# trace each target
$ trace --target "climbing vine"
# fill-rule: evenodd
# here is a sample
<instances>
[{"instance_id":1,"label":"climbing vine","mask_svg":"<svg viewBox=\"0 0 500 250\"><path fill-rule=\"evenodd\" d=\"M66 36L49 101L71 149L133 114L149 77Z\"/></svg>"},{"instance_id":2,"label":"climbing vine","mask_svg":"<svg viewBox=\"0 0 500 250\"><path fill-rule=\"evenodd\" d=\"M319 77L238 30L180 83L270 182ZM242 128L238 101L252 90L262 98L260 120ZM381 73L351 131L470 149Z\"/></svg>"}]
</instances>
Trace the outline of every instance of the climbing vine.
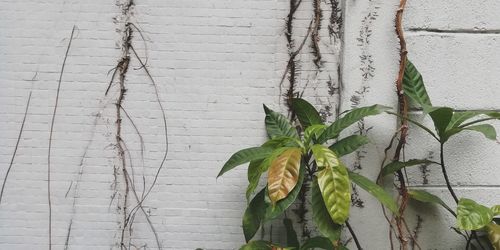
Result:
<instances>
[{"instance_id":1,"label":"climbing vine","mask_svg":"<svg viewBox=\"0 0 500 250\"><path fill-rule=\"evenodd\" d=\"M390 226L389 237L391 249L395 249L394 235L398 241L400 249L421 249L417 237L422 228L423 218L418 215L414 230L406 223L405 212L411 199L418 201L438 204L457 218L457 225L451 227L466 240L464 249L500 249L500 227L495 217L500 215L500 205L489 208L470 199L457 196L450 181L444 154L445 143L451 137L465 131L473 131L481 133L490 139L496 139L496 130L484 121L500 119L500 112L459 112L447 107L434 107L426 91L422 77L414 65L408 60L402 22L406 0L401 0L396 13L395 28L400 47L399 70L394 84L398 100L397 111L392 111L380 106L358 107L361 98L370 88L364 84L351 99L352 110L342 115L337 111L337 120L329 125L324 123L324 115L295 92L296 63L295 58L304 43L296 50L290 50L290 59L280 85L281 89L284 77L289 73L289 88L284 98L289 111L288 118L264 106L266 128L269 140L260 146L241 150L232 155L222 168L218 177L239 165L249 163L248 172L249 185L247 191L248 206L243 216L243 230L247 243L240 249L279 249L283 247L299 249L346 249L346 245L341 236L344 227L349 232L358 250L364 247L349 222L349 208L351 204L363 206L363 202L356 199L356 189L352 182L375 196L384 206L384 215ZM378 114L384 112L398 117L397 131L384 151L386 156L382 164L379 176L374 183L354 172L362 168L360 164L364 154L360 147L367 143L365 134L372 128L366 128L363 120L365 116ZM427 167L439 164L449 192L456 204L456 208L447 204L440 198L428 192L408 187L406 167L420 166L425 182L429 174ZM439 161L434 161L432 151L427 159L405 159L405 151L410 123L430 134L440 144ZM372 32L370 28L372 22L376 20L378 7L375 6L364 18L358 41L362 48L361 67L363 83L374 77L373 59L368 49ZM307 211L306 201L310 198L314 225L320 236L312 236L310 231L299 240L292 223L285 212L297 199L299 208L293 210L298 216L301 224ZM321 53L318 45L321 15L321 1L313 1L313 17L304 41L311 35L311 46L317 71L322 69ZM262 240L253 240L254 235L264 225L284 214L283 224L286 230L286 243ZM429 115L434 124L433 128L426 127L409 116L410 101ZM384 176L395 176L397 183L398 197L395 201L376 184L383 184ZM287 19L287 40L290 49L294 43L291 38L293 16L301 1L290 1L290 12ZM339 140L340 131L357 123L358 133ZM352 170L348 170L341 160L343 156L354 152L356 156ZM331 1L332 11L331 22L343 23L341 17L337 18L337 4ZM267 172L267 182L257 194L253 195L261 176ZM336 88L329 78L328 89L330 94L340 91L341 85ZM392 149L393 156L387 156Z\"/></svg>"}]
</instances>

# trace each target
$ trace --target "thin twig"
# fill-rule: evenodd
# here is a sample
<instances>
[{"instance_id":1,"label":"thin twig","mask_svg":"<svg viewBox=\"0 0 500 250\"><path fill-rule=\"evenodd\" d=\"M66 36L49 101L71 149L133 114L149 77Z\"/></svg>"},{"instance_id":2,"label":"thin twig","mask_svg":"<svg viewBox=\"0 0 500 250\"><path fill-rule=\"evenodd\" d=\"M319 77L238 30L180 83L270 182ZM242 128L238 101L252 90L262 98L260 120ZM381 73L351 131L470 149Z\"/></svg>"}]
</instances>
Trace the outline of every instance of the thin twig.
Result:
<instances>
[{"instance_id":1,"label":"thin twig","mask_svg":"<svg viewBox=\"0 0 500 250\"><path fill-rule=\"evenodd\" d=\"M417 241L417 237L410 233L410 235L409 233L411 239L414 246L413 245L413 249L415 245L418 249L422 250L421 249L421 248ZM407 231L407 232L411 232L411 231L404 217L402 217L403 224L405 227Z\"/></svg>"},{"instance_id":2,"label":"thin twig","mask_svg":"<svg viewBox=\"0 0 500 250\"><path fill-rule=\"evenodd\" d=\"M362 248L358 239L349 222L350 221L346 221L345 223L352 237L353 238L358 250L362 250Z\"/></svg>"},{"instance_id":3,"label":"thin twig","mask_svg":"<svg viewBox=\"0 0 500 250\"><path fill-rule=\"evenodd\" d=\"M0 205L1 203L6 183L13 165L14 160L16 156L21 137L24 130L24 127L29 108L32 94L32 91L30 91L29 94L27 101L23 118L15 146L14 151L12 155L11 160L8 167L3 181L2 186L0 193Z\"/></svg>"},{"instance_id":4,"label":"thin twig","mask_svg":"<svg viewBox=\"0 0 500 250\"><path fill-rule=\"evenodd\" d=\"M287 65L284 71L279 84L280 88L280 97L281 95L281 88L283 83L286 78L286 76L290 70L292 66L294 60L297 55L301 53L300 52L305 44L312 30L313 20L311 20L309 25L308 30L305 36L297 50L294 51L291 55L287 63Z\"/></svg>"},{"instance_id":5,"label":"thin twig","mask_svg":"<svg viewBox=\"0 0 500 250\"><path fill-rule=\"evenodd\" d=\"M392 147L400 131L401 130L397 130L394 134L391 138L391 139L388 146L384 149L384 157L381 164L380 169L380 171L376 181L377 184L382 185L383 180L382 177L381 172L388 158L388 155L389 151ZM381 204L381 209L382 207L383 214L386 220L389 225L389 241L391 246L391 250L394 249L393 236L393 232L396 236L397 234L396 230L394 227L393 223L393 219L390 219L387 213L385 206Z\"/></svg>"},{"instance_id":6,"label":"thin twig","mask_svg":"<svg viewBox=\"0 0 500 250\"><path fill-rule=\"evenodd\" d=\"M128 148L127 144L122 140L124 151L128 153L129 164L131 171L132 175L128 174L128 171L124 173L129 180L129 183L132 183L131 188L133 194L135 198L138 203L140 202L139 196L137 194L137 190L134 183L134 171L132 157L129 149ZM154 226L153 225L149 215L145 210L142 204L140 204L139 207L145 216L149 226L154 235L157 245L158 249L162 249L158 234ZM124 228L128 225L129 227L129 232L133 231L132 230L132 226L134 222L136 214L138 210L135 210L130 212L126 220L126 225L125 223Z\"/></svg>"},{"instance_id":7,"label":"thin twig","mask_svg":"<svg viewBox=\"0 0 500 250\"><path fill-rule=\"evenodd\" d=\"M49 213L48 218L48 223L49 250L52 249L52 215L51 192L51 157L52 139L53 131L58 104L60 91L61 87L62 79L67 59L72 42L76 26L73 26L70 37L68 45L66 50L59 77L56 96L55 103L52 115L48 145L47 169L47 193Z\"/></svg>"},{"instance_id":8,"label":"thin twig","mask_svg":"<svg viewBox=\"0 0 500 250\"><path fill-rule=\"evenodd\" d=\"M168 128L166 120L166 114L160 99L158 87L147 67L142 61L135 50L133 46L129 46L138 60L142 67L145 71L151 81L155 91L156 99L162 113L162 117L164 128L165 152L164 152L162 160L159 167L158 168L153 181L148 190L144 196L141 200L141 204L146 198L149 194L155 185L159 176L160 173L163 168L167 158L168 152Z\"/></svg>"},{"instance_id":9,"label":"thin twig","mask_svg":"<svg viewBox=\"0 0 500 250\"><path fill-rule=\"evenodd\" d=\"M91 137L84 150L80 161L79 168L80 166L75 183L75 186L73 190L73 194L72 211L70 222L68 226L67 234L64 249L67 250L69 247L70 238L71 234L74 217L76 213L76 202L79 195L78 192L79 192L79 188L83 174L84 168L84 162L87 156L88 150L94 140L96 127L97 126L97 122L100 116L99 112L95 117L91 133ZM73 180L65 196L66 198L69 193L72 187L73 183Z\"/></svg>"},{"instance_id":10,"label":"thin twig","mask_svg":"<svg viewBox=\"0 0 500 250\"><path fill-rule=\"evenodd\" d=\"M140 142L140 146L141 150L140 149L142 167L144 168L144 155L145 145L143 137L141 133L136 125L134 121L129 114L124 108L123 105L121 108L122 110L133 127L136 133L139 138ZM135 179L133 183L135 189ZM143 180L144 178L144 173L143 175ZM143 192L144 194L144 189Z\"/></svg>"}]
</instances>

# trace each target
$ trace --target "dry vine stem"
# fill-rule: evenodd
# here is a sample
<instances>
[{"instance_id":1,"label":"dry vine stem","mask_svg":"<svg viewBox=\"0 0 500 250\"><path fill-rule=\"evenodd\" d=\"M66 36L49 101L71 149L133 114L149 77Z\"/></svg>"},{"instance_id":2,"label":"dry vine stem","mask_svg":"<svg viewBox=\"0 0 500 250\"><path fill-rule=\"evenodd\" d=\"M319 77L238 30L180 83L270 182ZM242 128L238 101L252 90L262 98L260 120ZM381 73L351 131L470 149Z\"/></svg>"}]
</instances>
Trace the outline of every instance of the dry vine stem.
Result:
<instances>
[{"instance_id":1,"label":"dry vine stem","mask_svg":"<svg viewBox=\"0 0 500 250\"><path fill-rule=\"evenodd\" d=\"M2 199L6 183L13 165L13 163L15 159L22 134L24 130L24 127L30 104L32 93L30 90L29 95L27 101L23 118L15 146L12 156L3 181L0 193L0 205L2 200Z\"/></svg>"},{"instance_id":2,"label":"dry vine stem","mask_svg":"<svg viewBox=\"0 0 500 250\"><path fill-rule=\"evenodd\" d=\"M117 66L113 69L113 73L110 81L105 93L107 95L116 77L118 78L119 91L116 101L116 146L120 165L115 167L115 179L117 170L121 170L123 176L124 186L123 202L119 207L123 213L122 218L120 245L120 249L129 249L134 246L130 240L134 221L138 210L143 213L150 228L154 235L158 249L162 249L159 237L153 225L149 215L143 207L143 203L157 182L160 172L165 164L168 152L168 143L166 115L162 104L160 100L158 88L145 63L141 59L135 50L132 44L133 33L134 29L138 32L147 48L145 39L140 29L129 20L131 15L131 9L135 3L131 0L122 6L122 14L125 18L122 36L122 54ZM126 91L125 84L125 78L130 66L131 57L136 58L141 66L135 70L143 69L146 73L154 88L157 102L161 110L165 134L165 150L160 165L157 170L152 183L147 189L146 187L144 174L143 177L143 187L142 194L139 196L136 190L132 157L125 142L121 136L122 124L122 113L128 119L140 139L141 145L141 160L144 167L144 142L141 133L132 118L123 106L123 103ZM137 202L133 208L129 210L129 195L131 190L136 202ZM125 236L128 230L129 239L127 245ZM126 154L128 153L129 164L127 163ZM132 171L129 173L128 168Z\"/></svg>"},{"instance_id":3,"label":"dry vine stem","mask_svg":"<svg viewBox=\"0 0 500 250\"><path fill-rule=\"evenodd\" d=\"M399 141L396 147L395 153L392 159L394 161L400 160L402 151L404 153L408 129L407 119L408 113L408 103L403 91L403 80L407 57L406 43L403 32L402 21L404 9L407 1L405 0L400 0L399 8L397 8L395 25L396 27L396 32L400 46L400 59L398 76L396 82L396 87L398 99L398 111L402 118L400 121L400 134ZM403 217L405 209L406 209L409 197L403 172L400 169L397 173L397 177L400 183L399 190L401 197L401 199L399 211L400 215L396 217L396 224L398 232L398 236L402 249L406 250L408 246L407 232L405 230Z\"/></svg>"},{"instance_id":4,"label":"dry vine stem","mask_svg":"<svg viewBox=\"0 0 500 250\"><path fill-rule=\"evenodd\" d=\"M126 73L128 72L130 60L130 51L132 35L132 30L128 22L128 17L130 9L134 2L129 1L122 10L122 13L127 19L124 26L122 42L122 55L114 71L108 87L105 93L106 96L116 76L118 75L119 93L115 104L116 108L116 133L115 138L119 161L121 166L117 167L115 165L115 172L116 174L116 169L121 167L121 171L123 176L123 180L125 185L124 189L123 200L121 207L123 219L121 231L120 244L120 249L128 249L125 243L125 233L127 228L128 206L128 198L130 187L125 155L125 146L121 136L122 124L122 114L121 116L122 106L126 91L125 85Z\"/></svg>"},{"instance_id":5,"label":"dry vine stem","mask_svg":"<svg viewBox=\"0 0 500 250\"><path fill-rule=\"evenodd\" d=\"M59 77L56 96L55 103L52 115L50 130L48 144L47 168L47 194L49 214L48 217L48 228L49 246L49 250L52 249L52 216L51 193L51 156L52 138L54 125L58 104L62 80L66 62L69 52L73 38L76 26L73 26L70 37L68 45L66 50Z\"/></svg>"},{"instance_id":6,"label":"dry vine stem","mask_svg":"<svg viewBox=\"0 0 500 250\"><path fill-rule=\"evenodd\" d=\"M126 229L127 219L127 212L129 188L129 180L127 177L128 171L127 173L125 154L124 147L122 142L121 133L122 122L121 113L121 108L124 98L126 90L125 86L125 82L126 74L128 70L130 61L129 50L131 44L132 32L130 26L126 25L122 56L118 64L117 68L119 79L119 95L117 100L115 104L116 106L116 133L115 137L116 141L116 145L118 152L118 156L121 163L121 168L124 179L125 185L125 190L124 194L123 203L121 207L123 215L123 225L121 234L120 247L126 249L124 242L124 238Z\"/></svg>"},{"instance_id":7,"label":"dry vine stem","mask_svg":"<svg viewBox=\"0 0 500 250\"><path fill-rule=\"evenodd\" d=\"M314 27L311 35L312 45L313 52L315 56L315 59L313 60L315 64L318 69L320 68L322 63L321 60L322 59L319 44L320 38L319 33L322 15L321 5L321 1L319 0L313 0L314 18Z\"/></svg>"}]
</instances>

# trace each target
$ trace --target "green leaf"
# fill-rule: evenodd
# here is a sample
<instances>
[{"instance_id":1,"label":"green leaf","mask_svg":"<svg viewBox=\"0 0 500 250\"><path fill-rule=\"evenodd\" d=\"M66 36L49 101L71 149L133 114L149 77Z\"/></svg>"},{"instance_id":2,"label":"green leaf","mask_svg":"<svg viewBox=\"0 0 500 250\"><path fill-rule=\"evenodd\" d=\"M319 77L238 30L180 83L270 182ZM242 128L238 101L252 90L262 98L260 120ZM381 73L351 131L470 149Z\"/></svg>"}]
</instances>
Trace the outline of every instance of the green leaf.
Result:
<instances>
[{"instance_id":1,"label":"green leaf","mask_svg":"<svg viewBox=\"0 0 500 250\"><path fill-rule=\"evenodd\" d=\"M266 206L264 198L266 193L266 189L264 188L255 196L246 209L242 219L242 225L245 238L248 243L254 236L260 227L261 223L264 218Z\"/></svg>"},{"instance_id":2,"label":"green leaf","mask_svg":"<svg viewBox=\"0 0 500 250\"><path fill-rule=\"evenodd\" d=\"M484 112L474 111L465 111L461 112L454 112L454 113L448 126L447 129L455 128L459 126L464 122L474 117L483 113Z\"/></svg>"},{"instance_id":3,"label":"green leaf","mask_svg":"<svg viewBox=\"0 0 500 250\"><path fill-rule=\"evenodd\" d=\"M492 223L489 223L486 227L486 228L490 242L494 248L494 250L500 250L500 226L496 224Z\"/></svg>"},{"instance_id":4,"label":"green leaf","mask_svg":"<svg viewBox=\"0 0 500 250\"><path fill-rule=\"evenodd\" d=\"M426 203L433 203L438 204L442 206L449 211L453 211L443 200L438 197L434 195L423 190L409 190L408 193L412 199L418 200L418 201Z\"/></svg>"},{"instance_id":5,"label":"green leaf","mask_svg":"<svg viewBox=\"0 0 500 250\"><path fill-rule=\"evenodd\" d=\"M493 217L493 212L489 208L479 204L472 200L464 198L460 198L457 209L457 223L459 228L465 230L476 230L482 228L492 221Z\"/></svg>"},{"instance_id":6,"label":"green leaf","mask_svg":"<svg viewBox=\"0 0 500 250\"><path fill-rule=\"evenodd\" d=\"M311 142L312 141L317 141L318 137L323 133L326 128L326 125L320 124L315 124L317 125L312 125L305 129L304 136L305 145L309 145Z\"/></svg>"},{"instance_id":7,"label":"green leaf","mask_svg":"<svg viewBox=\"0 0 500 250\"><path fill-rule=\"evenodd\" d=\"M312 200L313 220L319 231L323 236L327 237L330 241L335 242L339 240L341 234L342 226L333 222L323 199L321 191L319 187L317 178L314 178L312 186Z\"/></svg>"},{"instance_id":8,"label":"green leaf","mask_svg":"<svg viewBox=\"0 0 500 250\"><path fill-rule=\"evenodd\" d=\"M266 200L267 203L265 219L267 221L271 220L277 217L283 213L291 204L293 204L296 199L302 188L303 183L305 175L305 165L301 164L298 181L297 184L293 190L289 193L287 197L279 201L274 206L270 205L271 201ZM268 199L267 195L265 199Z\"/></svg>"},{"instance_id":9,"label":"green leaf","mask_svg":"<svg viewBox=\"0 0 500 250\"><path fill-rule=\"evenodd\" d=\"M349 154L357 150L362 146L369 143L369 139L365 136L359 135L352 135L347 137L340 140L329 147L330 149L336 153L339 157L342 156Z\"/></svg>"},{"instance_id":10,"label":"green leaf","mask_svg":"<svg viewBox=\"0 0 500 250\"><path fill-rule=\"evenodd\" d=\"M335 249L332 243L329 239L325 237L318 236L316 237L310 238L305 241L300 249L303 250L308 250L317 248L329 250Z\"/></svg>"},{"instance_id":11,"label":"green leaf","mask_svg":"<svg viewBox=\"0 0 500 250\"><path fill-rule=\"evenodd\" d=\"M381 172L381 176L386 176L394 173L406 167L413 166L415 166L425 164L429 164L436 163L436 162L424 159L411 159L411 160L404 162L396 161L392 162L384 167Z\"/></svg>"},{"instance_id":12,"label":"green leaf","mask_svg":"<svg viewBox=\"0 0 500 250\"><path fill-rule=\"evenodd\" d=\"M297 138L290 137L284 136L278 136L280 137L276 137L265 142L262 146L263 147L269 147L274 149L276 148L288 146L289 147L293 147L300 146L295 142L297 142Z\"/></svg>"},{"instance_id":13,"label":"green leaf","mask_svg":"<svg viewBox=\"0 0 500 250\"><path fill-rule=\"evenodd\" d=\"M264 109L266 114L265 121L266 129L269 137L272 138L281 137L283 136L295 138L299 138L296 130L290 123L287 117L279 113L275 112L268 108L264 104Z\"/></svg>"},{"instance_id":14,"label":"green leaf","mask_svg":"<svg viewBox=\"0 0 500 250\"><path fill-rule=\"evenodd\" d=\"M432 108L429 114L433 120L434 126L440 137L443 143L448 138L444 138L446 130L446 129L450 123L451 119L453 115L453 109L446 107L441 107L437 108Z\"/></svg>"},{"instance_id":15,"label":"green leaf","mask_svg":"<svg viewBox=\"0 0 500 250\"><path fill-rule=\"evenodd\" d=\"M349 177L347 169L342 165L331 167L329 166L318 172L318 184L320 188L325 205L333 221L338 224L344 224L347 219L348 219L351 200L351 189Z\"/></svg>"},{"instance_id":16,"label":"green leaf","mask_svg":"<svg viewBox=\"0 0 500 250\"><path fill-rule=\"evenodd\" d=\"M490 111L479 111L475 113L478 114L480 114L488 116L488 118L478 119L472 121L467 123L461 124L457 127L466 127L477 123L486 121L491 120L496 120L500 119L500 112Z\"/></svg>"},{"instance_id":17,"label":"green leaf","mask_svg":"<svg viewBox=\"0 0 500 250\"><path fill-rule=\"evenodd\" d=\"M349 176L352 181L372 195L376 198L385 206L395 214L398 215L399 213L397 204L391 196L381 187L372 181L363 176L353 172L349 172Z\"/></svg>"},{"instance_id":18,"label":"green leaf","mask_svg":"<svg viewBox=\"0 0 500 250\"><path fill-rule=\"evenodd\" d=\"M295 98L293 99L292 100L292 108L300 122L303 127L306 128L312 125L319 124L323 124L323 122L317 110L308 102L300 98Z\"/></svg>"},{"instance_id":19,"label":"green leaf","mask_svg":"<svg viewBox=\"0 0 500 250\"><path fill-rule=\"evenodd\" d=\"M248 169L248 178L249 184L247 188L246 195L247 201L251 195L255 190L258 185L260 178L263 173L267 171L271 163L275 158L286 150L290 148L288 147L281 147L283 148L278 148L273 151L269 156L264 159L254 161L250 162Z\"/></svg>"},{"instance_id":20,"label":"green leaf","mask_svg":"<svg viewBox=\"0 0 500 250\"><path fill-rule=\"evenodd\" d=\"M425 111L427 108L432 107L431 101L428 95L421 75L411 61L407 59L406 63L404 75L403 80L403 86L404 94L416 103L420 105Z\"/></svg>"},{"instance_id":21,"label":"green leaf","mask_svg":"<svg viewBox=\"0 0 500 250\"><path fill-rule=\"evenodd\" d=\"M217 177L219 177L228 171L239 165L252 161L263 159L270 155L272 152L272 148L264 147L251 147L253 148L249 148L241 150L233 154L230 158L224 165Z\"/></svg>"},{"instance_id":22,"label":"green leaf","mask_svg":"<svg viewBox=\"0 0 500 250\"><path fill-rule=\"evenodd\" d=\"M466 130L471 131L479 132L483 134L486 138L492 140L496 140L496 132L495 128L491 125L487 124L480 124L482 125L478 125L463 127L458 127L452 128L446 131L446 133L444 137L446 142L446 140L447 140L454 135Z\"/></svg>"},{"instance_id":23,"label":"green leaf","mask_svg":"<svg viewBox=\"0 0 500 250\"><path fill-rule=\"evenodd\" d=\"M486 138L492 140L496 140L496 136L497 136L495 128L492 125L488 124L483 124L479 125L476 125L462 128L465 130L467 130L479 132L483 134Z\"/></svg>"},{"instance_id":24,"label":"green leaf","mask_svg":"<svg viewBox=\"0 0 500 250\"><path fill-rule=\"evenodd\" d=\"M255 190L258 185L262 173L261 169L262 169L261 165L263 164L264 160L257 160L255 161L251 161L248 167L247 175L249 183L249 184L246 191L246 197L247 201L248 201L250 197Z\"/></svg>"},{"instance_id":25,"label":"green leaf","mask_svg":"<svg viewBox=\"0 0 500 250\"><path fill-rule=\"evenodd\" d=\"M255 241L252 241L242 246L239 250L273 250L273 247L271 243L267 241L259 240Z\"/></svg>"},{"instance_id":26,"label":"green leaf","mask_svg":"<svg viewBox=\"0 0 500 250\"><path fill-rule=\"evenodd\" d=\"M492 211L494 216L499 216L500 214L500 205L496 205L492 207L491 210Z\"/></svg>"},{"instance_id":27,"label":"green leaf","mask_svg":"<svg viewBox=\"0 0 500 250\"><path fill-rule=\"evenodd\" d=\"M289 247L293 247L297 249L299 249L300 244L299 243L297 236L297 234L293 227L293 223L291 219L285 217L283 221L286 231L287 246Z\"/></svg>"},{"instance_id":28,"label":"green leaf","mask_svg":"<svg viewBox=\"0 0 500 250\"><path fill-rule=\"evenodd\" d=\"M354 109L349 112L341 118L334 122L323 132L318 140L320 144L325 142L330 139L334 139L338 137L341 131L362 119L365 117L370 116L377 115L390 109L390 108L385 106L379 105L372 105L374 106L363 107Z\"/></svg>"}]
</instances>

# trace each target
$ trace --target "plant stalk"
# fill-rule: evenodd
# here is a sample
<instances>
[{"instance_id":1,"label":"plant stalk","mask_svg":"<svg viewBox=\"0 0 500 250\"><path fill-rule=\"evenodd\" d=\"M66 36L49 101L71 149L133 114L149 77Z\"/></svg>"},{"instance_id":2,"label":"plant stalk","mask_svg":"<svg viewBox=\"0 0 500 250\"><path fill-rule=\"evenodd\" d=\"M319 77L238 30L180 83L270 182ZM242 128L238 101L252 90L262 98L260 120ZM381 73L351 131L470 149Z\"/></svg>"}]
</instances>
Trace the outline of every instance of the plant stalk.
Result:
<instances>
[{"instance_id":1,"label":"plant stalk","mask_svg":"<svg viewBox=\"0 0 500 250\"><path fill-rule=\"evenodd\" d=\"M449 180L444 161L444 143L441 142L440 145L440 163L445 181L448 189L454 200L458 205L458 198L453 189Z\"/></svg>"},{"instance_id":2,"label":"plant stalk","mask_svg":"<svg viewBox=\"0 0 500 250\"><path fill-rule=\"evenodd\" d=\"M345 223L356 245L358 250L362 250L362 248L358 239L351 226L347 220Z\"/></svg>"}]
</instances>

